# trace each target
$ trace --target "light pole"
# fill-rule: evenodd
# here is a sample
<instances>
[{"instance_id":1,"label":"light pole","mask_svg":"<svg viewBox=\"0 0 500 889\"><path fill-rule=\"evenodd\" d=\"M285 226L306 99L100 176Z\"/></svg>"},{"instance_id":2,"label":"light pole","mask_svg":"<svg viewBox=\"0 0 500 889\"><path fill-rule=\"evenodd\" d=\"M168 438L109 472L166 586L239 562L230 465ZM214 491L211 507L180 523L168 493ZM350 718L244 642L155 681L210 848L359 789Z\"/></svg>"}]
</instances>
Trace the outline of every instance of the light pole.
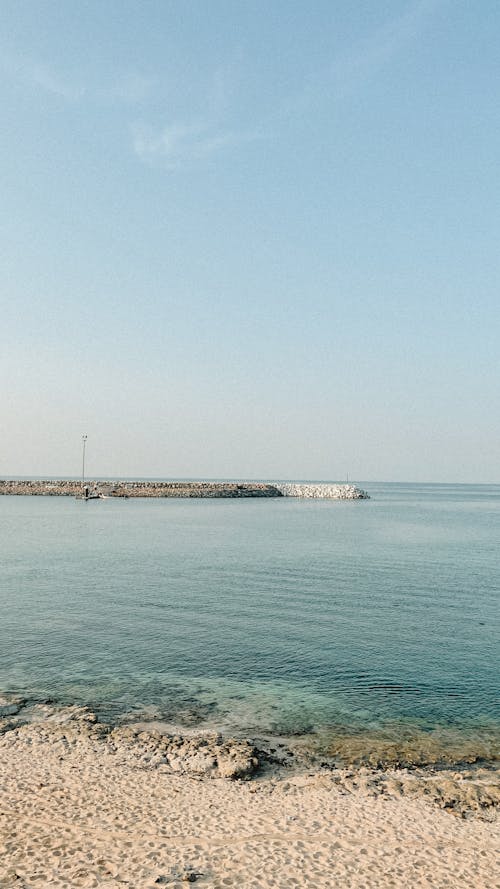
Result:
<instances>
[{"instance_id":1,"label":"light pole","mask_svg":"<svg viewBox=\"0 0 500 889\"><path fill-rule=\"evenodd\" d=\"M85 454L87 438L87 434L83 434L85 435L82 435L83 449L82 462L82 488L84 487L85 477Z\"/></svg>"}]
</instances>

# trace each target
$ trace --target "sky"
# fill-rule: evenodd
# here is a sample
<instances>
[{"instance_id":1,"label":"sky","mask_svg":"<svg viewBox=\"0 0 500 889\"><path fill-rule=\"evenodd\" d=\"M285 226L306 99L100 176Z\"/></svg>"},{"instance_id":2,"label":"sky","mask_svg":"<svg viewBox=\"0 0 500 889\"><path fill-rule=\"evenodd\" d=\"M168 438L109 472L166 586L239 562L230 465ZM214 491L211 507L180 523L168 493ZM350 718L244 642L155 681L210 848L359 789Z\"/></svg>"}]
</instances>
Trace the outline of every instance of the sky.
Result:
<instances>
[{"instance_id":1,"label":"sky","mask_svg":"<svg viewBox=\"0 0 500 889\"><path fill-rule=\"evenodd\" d=\"M88 435L87 466L90 476L242 478L462 482L500 482L500 213L498 167L500 132L500 7L497 0L312 0L308 3L291 0L79 0L2 0L0 43L0 476L78 476L83 432Z\"/></svg>"}]
</instances>

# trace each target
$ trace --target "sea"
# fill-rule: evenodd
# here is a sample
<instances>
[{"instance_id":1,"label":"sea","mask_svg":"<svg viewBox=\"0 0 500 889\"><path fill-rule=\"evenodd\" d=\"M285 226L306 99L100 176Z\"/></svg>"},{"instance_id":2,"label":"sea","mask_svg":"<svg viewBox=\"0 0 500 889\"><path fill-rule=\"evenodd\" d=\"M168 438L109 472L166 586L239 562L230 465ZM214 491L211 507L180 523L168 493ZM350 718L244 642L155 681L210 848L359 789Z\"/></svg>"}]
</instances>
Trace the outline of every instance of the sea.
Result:
<instances>
[{"instance_id":1,"label":"sea","mask_svg":"<svg viewBox=\"0 0 500 889\"><path fill-rule=\"evenodd\" d=\"M500 547L500 485L360 483L371 499L355 501L289 498L257 499L110 499L86 502L67 497L0 496L0 692L32 702L87 705L104 721L152 723L190 729L212 729L243 737L301 737L323 752L351 744L368 752L381 743L400 754L401 747L455 753L455 760L492 759L500 734L500 711L498 707Z\"/></svg>"}]
</instances>

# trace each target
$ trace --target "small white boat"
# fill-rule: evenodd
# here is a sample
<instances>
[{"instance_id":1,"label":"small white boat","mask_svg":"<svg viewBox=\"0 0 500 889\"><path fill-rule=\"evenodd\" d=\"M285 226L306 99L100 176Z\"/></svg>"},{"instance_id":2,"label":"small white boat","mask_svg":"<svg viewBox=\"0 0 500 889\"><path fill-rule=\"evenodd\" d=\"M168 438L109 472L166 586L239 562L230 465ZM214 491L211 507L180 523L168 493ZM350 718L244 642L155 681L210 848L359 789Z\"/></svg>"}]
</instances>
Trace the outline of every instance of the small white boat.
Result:
<instances>
[{"instance_id":1,"label":"small white boat","mask_svg":"<svg viewBox=\"0 0 500 889\"><path fill-rule=\"evenodd\" d=\"M75 495L75 499L83 500L88 501L88 500L107 499L107 496L100 492L93 491L86 493L85 490L82 493Z\"/></svg>"}]
</instances>

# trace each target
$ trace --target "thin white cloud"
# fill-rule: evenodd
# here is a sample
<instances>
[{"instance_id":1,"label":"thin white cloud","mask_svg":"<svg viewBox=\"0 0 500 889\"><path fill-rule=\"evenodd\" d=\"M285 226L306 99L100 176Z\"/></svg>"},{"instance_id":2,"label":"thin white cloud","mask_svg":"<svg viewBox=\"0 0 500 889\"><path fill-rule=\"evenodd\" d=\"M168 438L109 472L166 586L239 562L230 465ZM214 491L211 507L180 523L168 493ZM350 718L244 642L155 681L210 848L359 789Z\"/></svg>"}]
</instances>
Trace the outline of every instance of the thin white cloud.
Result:
<instances>
[{"instance_id":1,"label":"thin white cloud","mask_svg":"<svg viewBox=\"0 0 500 889\"><path fill-rule=\"evenodd\" d=\"M24 54L0 50L0 67L10 80L32 91L40 91L60 98L68 102L76 102L84 97L90 103L118 105L137 105L149 97L155 85L155 80L136 71L120 72L109 75L98 82L84 84L60 72L53 66Z\"/></svg>"},{"instance_id":2,"label":"thin white cloud","mask_svg":"<svg viewBox=\"0 0 500 889\"><path fill-rule=\"evenodd\" d=\"M173 123L162 128L140 125L132 127L133 149L140 161L151 164L159 164L168 169L174 169L248 142L265 138L267 133L274 130L278 119L305 113L319 102L343 99L358 89L391 61L393 57L419 36L434 10L447 0L414 0L398 15L334 57L330 65L316 71L302 89L287 99L253 130L238 132L223 125L234 93L234 70L222 67L215 72L206 96L204 121L193 123Z\"/></svg>"},{"instance_id":3,"label":"thin white cloud","mask_svg":"<svg viewBox=\"0 0 500 889\"><path fill-rule=\"evenodd\" d=\"M36 86L47 92L69 101L75 101L82 97L85 93L85 88L81 86L77 86L62 77L45 65L34 64L25 67L25 72L28 78L31 79Z\"/></svg>"},{"instance_id":4,"label":"thin white cloud","mask_svg":"<svg viewBox=\"0 0 500 889\"><path fill-rule=\"evenodd\" d=\"M334 80L341 84L344 79L348 83L354 79L368 75L386 63L418 35L429 16L435 9L439 0L418 0L418 2L410 4L399 16L386 23L369 35L344 56L340 56L333 64L331 72Z\"/></svg>"},{"instance_id":5,"label":"thin white cloud","mask_svg":"<svg viewBox=\"0 0 500 889\"><path fill-rule=\"evenodd\" d=\"M151 126L137 125L133 127L133 146L135 154L143 161L150 162L161 159L167 166L176 167L187 155L192 153L193 146L200 137L201 130L199 125L189 125L177 123L165 127L159 131L155 131Z\"/></svg>"},{"instance_id":6,"label":"thin white cloud","mask_svg":"<svg viewBox=\"0 0 500 889\"><path fill-rule=\"evenodd\" d=\"M443 0L418 0L407 6L401 14L385 23L358 42L333 58L332 63L315 74L304 88L284 102L280 109L281 114L295 113L306 110L320 99L328 98L341 99L349 95L369 79L373 77L413 40L419 35L436 8L442 4Z\"/></svg>"},{"instance_id":7,"label":"thin white cloud","mask_svg":"<svg viewBox=\"0 0 500 889\"><path fill-rule=\"evenodd\" d=\"M41 91L71 102L78 101L85 93L85 88L57 72L53 67L21 54L15 54L3 51L0 55L0 67L9 78L18 83L23 84L31 90Z\"/></svg>"},{"instance_id":8,"label":"thin white cloud","mask_svg":"<svg viewBox=\"0 0 500 889\"><path fill-rule=\"evenodd\" d=\"M154 78L142 75L136 72L129 72L119 76L109 88L103 90L102 94L105 99L125 104L137 104L148 98L156 84Z\"/></svg>"},{"instance_id":9,"label":"thin white cloud","mask_svg":"<svg viewBox=\"0 0 500 889\"><path fill-rule=\"evenodd\" d=\"M175 169L198 160L215 154L223 150L263 138L263 134L256 132L237 132L216 130L205 123L174 123L159 130L143 125L135 125L132 131L134 152L145 163L159 163L169 169Z\"/></svg>"}]
</instances>

